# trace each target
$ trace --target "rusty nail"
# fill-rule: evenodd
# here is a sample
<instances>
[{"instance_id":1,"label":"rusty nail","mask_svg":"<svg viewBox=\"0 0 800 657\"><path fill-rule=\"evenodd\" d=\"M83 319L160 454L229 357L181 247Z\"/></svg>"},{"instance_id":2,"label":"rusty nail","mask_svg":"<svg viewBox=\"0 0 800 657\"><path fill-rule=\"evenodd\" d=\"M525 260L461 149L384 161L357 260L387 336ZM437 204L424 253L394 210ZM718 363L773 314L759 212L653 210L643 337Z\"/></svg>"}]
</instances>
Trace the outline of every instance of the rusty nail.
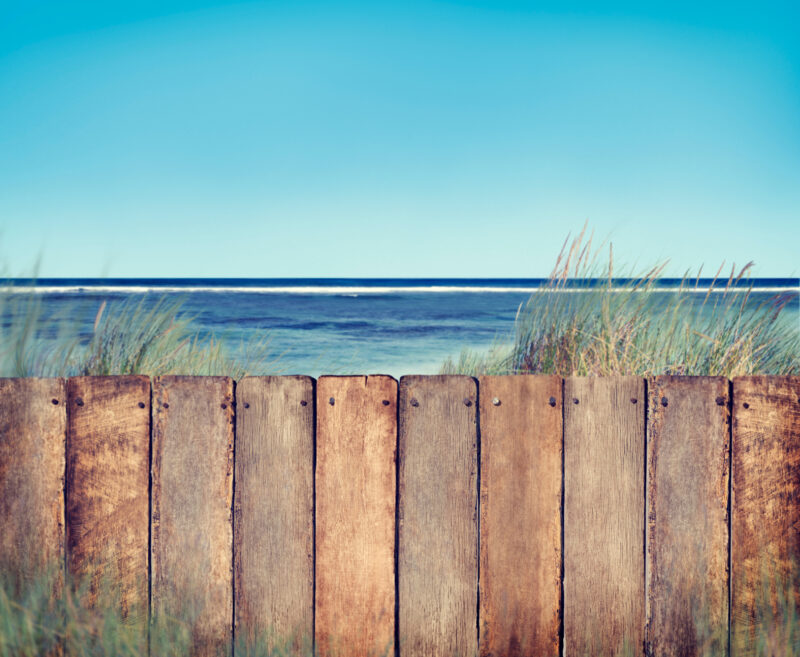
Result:
<instances>
[{"instance_id":1,"label":"rusty nail","mask_svg":"<svg viewBox=\"0 0 800 657\"><path fill-rule=\"evenodd\" d=\"M549 402L548 402L551 407L555 407L556 405L556 401L555 397L550 396L552 397L549 398Z\"/></svg>"},{"instance_id":2,"label":"rusty nail","mask_svg":"<svg viewBox=\"0 0 800 657\"><path fill-rule=\"evenodd\" d=\"M472 405L472 401L466 398L463 401L464 404L469 407L470 406Z\"/></svg>"},{"instance_id":3,"label":"rusty nail","mask_svg":"<svg viewBox=\"0 0 800 657\"><path fill-rule=\"evenodd\" d=\"M636 404L638 401L638 399L636 398L630 398L630 402L634 404Z\"/></svg>"},{"instance_id":4,"label":"rusty nail","mask_svg":"<svg viewBox=\"0 0 800 657\"><path fill-rule=\"evenodd\" d=\"M222 403L221 406L222 409L226 409L227 407L228 406L224 403Z\"/></svg>"},{"instance_id":5,"label":"rusty nail","mask_svg":"<svg viewBox=\"0 0 800 657\"><path fill-rule=\"evenodd\" d=\"M53 405L57 405L59 404L59 400L57 399L52 399L51 402Z\"/></svg>"},{"instance_id":6,"label":"rusty nail","mask_svg":"<svg viewBox=\"0 0 800 657\"><path fill-rule=\"evenodd\" d=\"M499 406L501 403L499 399L499 398L496 397L492 399L492 404L496 406Z\"/></svg>"},{"instance_id":7,"label":"rusty nail","mask_svg":"<svg viewBox=\"0 0 800 657\"><path fill-rule=\"evenodd\" d=\"M579 405L579 399L577 398L573 398L573 403L577 405L578 403Z\"/></svg>"},{"instance_id":8,"label":"rusty nail","mask_svg":"<svg viewBox=\"0 0 800 657\"><path fill-rule=\"evenodd\" d=\"M167 409L169 408L169 404L165 402L164 404L163 402L163 408Z\"/></svg>"},{"instance_id":9,"label":"rusty nail","mask_svg":"<svg viewBox=\"0 0 800 657\"><path fill-rule=\"evenodd\" d=\"M244 404L244 408L247 409L250 407L249 403L245 402Z\"/></svg>"},{"instance_id":10,"label":"rusty nail","mask_svg":"<svg viewBox=\"0 0 800 657\"><path fill-rule=\"evenodd\" d=\"M79 406L83 406L84 404L83 400L79 398L76 401L76 405Z\"/></svg>"},{"instance_id":11,"label":"rusty nail","mask_svg":"<svg viewBox=\"0 0 800 657\"><path fill-rule=\"evenodd\" d=\"M335 401L334 397L330 397L329 399L329 403L332 407L335 403Z\"/></svg>"},{"instance_id":12,"label":"rusty nail","mask_svg":"<svg viewBox=\"0 0 800 657\"><path fill-rule=\"evenodd\" d=\"M382 404L385 406L388 406L390 403L390 401L388 400L382 400Z\"/></svg>"},{"instance_id":13,"label":"rusty nail","mask_svg":"<svg viewBox=\"0 0 800 657\"><path fill-rule=\"evenodd\" d=\"M144 402L140 402L139 401L138 406L140 409L144 409L145 408L145 404Z\"/></svg>"},{"instance_id":14,"label":"rusty nail","mask_svg":"<svg viewBox=\"0 0 800 657\"><path fill-rule=\"evenodd\" d=\"M662 397L661 400L661 405L666 408L668 405L668 400L666 397Z\"/></svg>"},{"instance_id":15,"label":"rusty nail","mask_svg":"<svg viewBox=\"0 0 800 657\"><path fill-rule=\"evenodd\" d=\"M746 409L750 408L749 407L749 404L747 403L743 403L743 407Z\"/></svg>"},{"instance_id":16,"label":"rusty nail","mask_svg":"<svg viewBox=\"0 0 800 657\"><path fill-rule=\"evenodd\" d=\"M417 399L416 398L412 398L410 401L410 405L413 407L418 407L419 405L419 403Z\"/></svg>"},{"instance_id":17,"label":"rusty nail","mask_svg":"<svg viewBox=\"0 0 800 657\"><path fill-rule=\"evenodd\" d=\"M725 402L725 398L721 396L718 396L715 400L716 404L720 406L724 405Z\"/></svg>"},{"instance_id":18,"label":"rusty nail","mask_svg":"<svg viewBox=\"0 0 800 657\"><path fill-rule=\"evenodd\" d=\"M307 401L305 400L301 400L300 403L301 406L305 407L307 405Z\"/></svg>"}]
</instances>

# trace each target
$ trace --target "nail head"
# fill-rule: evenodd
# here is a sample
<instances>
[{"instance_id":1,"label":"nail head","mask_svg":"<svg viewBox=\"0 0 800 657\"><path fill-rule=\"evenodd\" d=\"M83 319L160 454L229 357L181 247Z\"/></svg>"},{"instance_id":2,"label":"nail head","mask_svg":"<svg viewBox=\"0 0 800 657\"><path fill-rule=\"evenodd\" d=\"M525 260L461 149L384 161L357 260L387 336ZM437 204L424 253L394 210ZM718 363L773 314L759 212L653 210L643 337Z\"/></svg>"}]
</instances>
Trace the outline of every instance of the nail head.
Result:
<instances>
[{"instance_id":1,"label":"nail head","mask_svg":"<svg viewBox=\"0 0 800 657\"><path fill-rule=\"evenodd\" d=\"M715 400L716 404L720 406L724 405L725 402L725 398L721 396L718 396Z\"/></svg>"},{"instance_id":2,"label":"nail head","mask_svg":"<svg viewBox=\"0 0 800 657\"><path fill-rule=\"evenodd\" d=\"M334 397L330 397L329 399L329 403L332 407L335 403L335 401Z\"/></svg>"},{"instance_id":3,"label":"nail head","mask_svg":"<svg viewBox=\"0 0 800 657\"><path fill-rule=\"evenodd\" d=\"M301 400L300 403L301 406L305 407L307 405L307 401L305 400Z\"/></svg>"},{"instance_id":4,"label":"nail head","mask_svg":"<svg viewBox=\"0 0 800 657\"><path fill-rule=\"evenodd\" d=\"M492 404L495 406L499 406L501 403L499 399L499 398L496 397L492 399Z\"/></svg>"},{"instance_id":5,"label":"nail head","mask_svg":"<svg viewBox=\"0 0 800 657\"><path fill-rule=\"evenodd\" d=\"M579 405L579 399L577 398L573 398L573 404L577 405L578 403Z\"/></svg>"},{"instance_id":6,"label":"nail head","mask_svg":"<svg viewBox=\"0 0 800 657\"><path fill-rule=\"evenodd\" d=\"M472 405L472 401L466 398L463 401L464 405L468 406L468 407Z\"/></svg>"},{"instance_id":7,"label":"nail head","mask_svg":"<svg viewBox=\"0 0 800 657\"><path fill-rule=\"evenodd\" d=\"M551 407L555 407L556 405L556 401L555 397L550 396L552 397L549 398L549 402L548 402Z\"/></svg>"},{"instance_id":8,"label":"nail head","mask_svg":"<svg viewBox=\"0 0 800 657\"><path fill-rule=\"evenodd\" d=\"M743 407L746 409L748 409L750 407L748 403L743 403Z\"/></svg>"},{"instance_id":9,"label":"nail head","mask_svg":"<svg viewBox=\"0 0 800 657\"><path fill-rule=\"evenodd\" d=\"M661 400L661 404L663 407L667 407L668 405L668 400L666 397L662 397Z\"/></svg>"},{"instance_id":10,"label":"nail head","mask_svg":"<svg viewBox=\"0 0 800 657\"><path fill-rule=\"evenodd\" d=\"M51 402L53 405L57 405L59 404L59 400L57 399L52 399Z\"/></svg>"},{"instance_id":11,"label":"nail head","mask_svg":"<svg viewBox=\"0 0 800 657\"><path fill-rule=\"evenodd\" d=\"M390 404L390 401L388 400L382 400L382 405L387 406L391 405Z\"/></svg>"},{"instance_id":12,"label":"nail head","mask_svg":"<svg viewBox=\"0 0 800 657\"><path fill-rule=\"evenodd\" d=\"M79 406L83 406L84 404L83 400L79 398L76 401L76 405Z\"/></svg>"},{"instance_id":13,"label":"nail head","mask_svg":"<svg viewBox=\"0 0 800 657\"><path fill-rule=\"evenodd\" d=\"M145 404L144 402L140 402L139 401L138 406L140 409L144 409L145 408Z\"/></svg>"},{"instance_id":14,"label":"nail head","mask_svg":"<svg viewBox=\"0 0 800 657\"><path fill-rule=\"evenodd\" d=\"M630 402L633 404L637 404L638 400L637 398L630 398Z\"/></svg>"},{"instance_id":15,"label":"nail head","mask_svg":"<svg viewBox=\"0 0 800 657\"><path fill-rule=\"evenodd\" d=\"M413 407L418 407L419 405L419 403L417 399L416 398L412 398L410 401L410 405Z\"/></svg>"},{"instance_id":16,"label":"nail head","mask_svg":"<svg viewBox=\"0 0 800 657\"><path fill-rule=\"evenodd\" d=\"M163 408L167 409L169 408L169 404L165 402L164 404L163 402Z\"/></svg>"},{"instance_id":17,"label":"nail head","mask_svg":"<svg viewBox=\"0 0 800 657\"><path fill-rule=\"evenodd\" d=\"M247 409L250 407L249 403L245 402L244 404L244 408Z\"/></svg>"},{"instance_id":18,"label":"nail head","mask_svg":"<svg viewBox=\"0 0 800 657\"><path fill-rule=\"evenodd\" d=\"M224 403L222 403L221 406L222 409L226 409L227 407L228 406Z\"/></svg>"}]
</instances>

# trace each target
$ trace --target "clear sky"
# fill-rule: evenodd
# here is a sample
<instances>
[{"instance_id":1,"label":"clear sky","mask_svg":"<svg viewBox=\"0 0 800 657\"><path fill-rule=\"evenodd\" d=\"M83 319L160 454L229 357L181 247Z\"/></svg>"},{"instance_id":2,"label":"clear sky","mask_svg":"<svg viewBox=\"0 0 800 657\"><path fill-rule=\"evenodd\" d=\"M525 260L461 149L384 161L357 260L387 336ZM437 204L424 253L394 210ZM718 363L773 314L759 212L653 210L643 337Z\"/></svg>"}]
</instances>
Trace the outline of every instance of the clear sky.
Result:
<instances>
[{"instance_id":1,"label":"clear sky","mask_svg":"<svg viewBox=\"0 0 800 657\"><path fill-rule=\"evenodd\" d=\"M27 274L40 255L42 276L419 276L514 277L546 275L567 232L578 230L586 220L630 264L670 258L672 275L705 263L757 261L756 276L800 275L800 4L759 2L415 2L249 2L4 0L0 5L0 265L15 275Z\"/></svg>"}]
</instances>

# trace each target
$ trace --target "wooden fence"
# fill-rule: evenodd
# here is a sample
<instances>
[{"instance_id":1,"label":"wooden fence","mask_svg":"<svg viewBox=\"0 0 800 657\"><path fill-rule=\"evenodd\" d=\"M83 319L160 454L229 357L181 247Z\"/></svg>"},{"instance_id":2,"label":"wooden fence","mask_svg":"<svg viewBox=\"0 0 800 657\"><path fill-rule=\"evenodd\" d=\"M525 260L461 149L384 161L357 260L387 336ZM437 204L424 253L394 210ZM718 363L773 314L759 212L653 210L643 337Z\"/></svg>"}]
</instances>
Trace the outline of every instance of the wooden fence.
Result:
<instances>
[{"instance_id":1,"label":"wooden fence","mask_svg":"<svg viewBox=\"0 0 800 657\"><path fill-rule=\"evenodd\" d=\"M33 577L54 561L76 575L112 579L129 622L146 630L148 616L180 615L190 599L197 655L229 650L235 636L266 630L313 636L318 653L426 655L612 655L624 647L647 655L752 654L747 645L769 620L760 610L767 575L767 601L775 610L782 585L800 609L800 377L704 377L610 378L411 376L397 380L383 376L245 378L237 384L227 377L123 376L62 379L0 379L0 559L3 569Z\"/></svg>"}]
</instances>

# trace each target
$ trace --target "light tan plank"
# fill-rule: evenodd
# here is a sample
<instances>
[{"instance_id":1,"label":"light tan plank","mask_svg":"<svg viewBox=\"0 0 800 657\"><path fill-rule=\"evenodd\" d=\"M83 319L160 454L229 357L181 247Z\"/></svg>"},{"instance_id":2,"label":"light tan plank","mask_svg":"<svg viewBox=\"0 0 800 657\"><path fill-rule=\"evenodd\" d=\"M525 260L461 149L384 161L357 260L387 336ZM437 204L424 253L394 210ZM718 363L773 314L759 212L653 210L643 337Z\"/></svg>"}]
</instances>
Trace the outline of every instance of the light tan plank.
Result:
<instances>
[{"instance_id":1,"label":"light tan plank","mask_svg":"<svg viewBox=\"0 0 800 657\"><path fill-rule=\"evenodd\" d=\"M227 377L164 376L155 378L153 384L154 411L152 479L152 608L155 621L168 616L186 621L192 628L193 655L217 655L230 650L232 627L232 565L233 409L233 382Z\"/></svg>"},{"instance_id":2,"label":"light tan plank","mask_svg":"<svg viewBox=\"0 0 800 657\"><path fill-rule=\"evenodd\" d=\"M644 580L644 475L645 426L644 381L634 377L590 378L571 377L565 380L564 418L564 654L568 657L580 655L615 655L624 650L632 650L632 654L641 654L643 648L645 611Z\"/></svg>"},{"instance_id":3,"label":"light tan plank","mask_svg":"<svg viewBox=\"0 0 800 657\"><path fill-rule=\"evenodd\" d=\"M293 645L297 653L309 645L313 635L313 577L314 395L314 379L302 376L247 377L237 384L237 416L234 535L236 644L270 632L281 638L294 637Z\"/></svg>"},{"instance_id":4,"label":"light tan plank","mask_svg":"<svg viewBox=\"0 0 800 657\"><path fill-rule=\"evenodd\" d=\"M64 487L66 422L66 382L62 379L0 379L0 520L0 572L15 579L18 586L22 587L45 580L56 595L63 581L64 555Z\"/></svg>"},{"instance_id":5,"label":"light tan plank","mask_svg":"<svg viewBox=\"0 0 800 657\"><path fill-rule=\"evenodd\" d=\"M321 377L317 384L316 540L316 648L321 655L343 654L355 656L393 653L395 601L394 580L395 508L397 421L397 382L389 376L353 377Z\"/></svg>"},{"instance_id":6,"label":"light tan plank","mask_svg":"<svg viewBox=\"0 0 800 657\"><path fill-rule=\"evenodd\" d=\"M647 580L647 654L684 657L727 654L728 592L728 539L729 435L729 382L723 377L685 377L659 376L649 382L647 461L648 465Z\"/></svg>"},{"instance_id":7,"label":"light tan plank","mask_svg":"<svg viewBox=\"0 0 800 657\"><path fill-rule=\"evenodd\" d=\"M145 640L148 603L149 462L150 450L150 379L145 376L73 377L67 381L68 402L68 425L66 459L66 526L68 571L79 579L90 577L92 583L88 604L106 604L96 596L107 584L113 597L118 597L122 612L131 626L141 628L140 640Z\"/></svg>"},{"instance_id":8,"label":"light tan plank","mask_svg":"<svg viewBox=\"0 0 800 657\"><path fill-rule=\"evenodd\" d=\"M562 378L555 376L484 376L479 379L481 440L480 605L480 653L481 657L559 655L561 564L562 426Z\"/></svg>"},{"instance_id":9,"label":"light tan plank","mask_svg":"<svg viewBox=\"0 0 800 657\"><path fill-rule=\"evenodd\" d=\"M398 596L400 654L449 657L455 655L471 656L477 654L477 596L478 574L477 497L477 387L474 379L463 376L409 376L400 381L399 495Z\"/></svg>"},{"instance_id":10,"label":"light tan plank","mask_svg":"<svg viewBox=\"0 0 800 657\"><path fill-rule=\"evenodd\" d=\"M736 657L756 655L758 641L764 641L770 650L783 651L788 643L787 615L791 608L800 609L800 377L754 376L733 379L731 574L731 653Z\"/></svg>"}]
</instances>

